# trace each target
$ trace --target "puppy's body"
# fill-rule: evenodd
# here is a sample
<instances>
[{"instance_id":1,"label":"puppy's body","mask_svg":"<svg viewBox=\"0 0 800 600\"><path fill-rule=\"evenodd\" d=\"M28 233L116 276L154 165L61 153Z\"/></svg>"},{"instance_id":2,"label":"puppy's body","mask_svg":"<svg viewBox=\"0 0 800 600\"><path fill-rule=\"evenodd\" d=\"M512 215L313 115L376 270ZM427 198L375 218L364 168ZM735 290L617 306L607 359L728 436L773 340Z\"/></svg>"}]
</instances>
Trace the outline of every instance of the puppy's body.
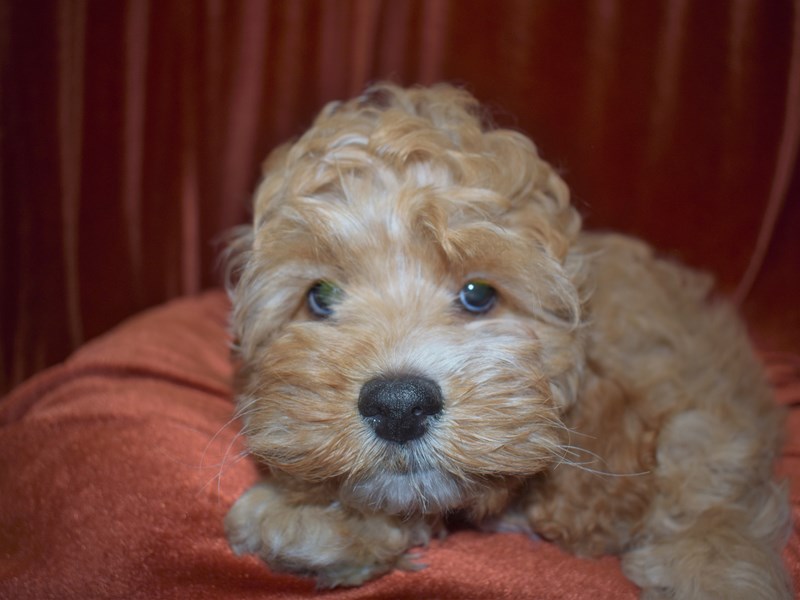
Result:
<instances>
[{"instance_id":1,"label":"puppy's body","mask_svg":"<svg viewBox=\"0 0 800 600\"><path fill-rule=\"evenodd\" d=\"M273 152L255 202L255 223L239 237L233 320L240 359L240 409L252 453L270 468L271 476L244 494L225 521L234 550L257 553L273 568L316 576L322 586L356 585L394 568L415 568L407 553L439 531L445 514L463 510L476 521L525 518L535 532L581 554L621 553L626 574L650 597L789 598L780 555L789 516L784 494L771 480L780 427L770 394L739 323L726 305L708 299L710 283L702 276L655 257L646 245L626 237L583 233L564 184L521 134L483 127L476 102L466 93L447 87L407 90L381 85L350 103L329 105L299 142Z\"/></svg>"}]
</instances>

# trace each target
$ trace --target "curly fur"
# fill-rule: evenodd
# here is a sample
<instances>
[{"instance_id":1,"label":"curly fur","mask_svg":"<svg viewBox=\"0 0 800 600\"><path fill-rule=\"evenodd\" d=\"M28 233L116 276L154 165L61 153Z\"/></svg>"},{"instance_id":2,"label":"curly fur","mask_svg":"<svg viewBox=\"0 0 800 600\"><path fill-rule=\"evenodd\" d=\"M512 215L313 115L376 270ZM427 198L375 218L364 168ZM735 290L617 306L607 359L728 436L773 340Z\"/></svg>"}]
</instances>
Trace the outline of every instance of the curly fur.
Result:
<instances>
[{"instance_id":1,"label":"curly fur","mask_svg":"<svg viewBox=\"0 0 800 600\"><path fill-rule=\"evenodd\" d=\"M271 473L237 502L225 522L236 551L258 553L272 568L316 576L322 586L356 585L395 568L413 568L406 552L440 530L445 514L464 510L475 522L523 513L535 532L579 554L621 553L624 570L648 598L790 598L780 553L787 530L788 512L784 489L772 481L772 462L779 446L780 419L742 327L726 303L711 298L709 279L658 257L643 243L620 235L584 233L565 184L523 134L489 127L477 102L467 92L447 86L406 90L382 83L350 102L328 104L305 135L271 153L255 199L253 224L240 230L233 246L231 297L239 372L239 410L252 453ZM360 386L378 375L412 373L439 383L445 408L423 437L401 445L378 438L357 411ZM488 280L500 297L489 313L477 317L458 308L454 300L466 280ZM344 292L330 319L315 319L304 302L309 288L319 281L334 281Z\"/></svg>"}]
</instances>

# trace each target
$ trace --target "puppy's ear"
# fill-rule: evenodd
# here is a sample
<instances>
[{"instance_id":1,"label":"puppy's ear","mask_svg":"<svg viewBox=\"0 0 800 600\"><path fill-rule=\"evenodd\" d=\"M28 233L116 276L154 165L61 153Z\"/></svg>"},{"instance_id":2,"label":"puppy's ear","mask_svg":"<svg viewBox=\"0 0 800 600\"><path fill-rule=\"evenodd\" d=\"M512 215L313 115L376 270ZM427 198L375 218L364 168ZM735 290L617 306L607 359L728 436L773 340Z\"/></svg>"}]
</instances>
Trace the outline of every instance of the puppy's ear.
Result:
<instances>
[{"instance_id":1,"label":"puppy's ear","mask_svg":"<svg viewBox=\"0 0 800 600\"><path fill-rule=\"evenodd\" d=\"M563 262L576 240L582 224L582 220L579 213L571 203L569 189L567 185L554 169L542 161L545 166L536 190L533 194L532 202L526 206L521 215L523 227L527 219L523 215L527 212L539 239L543 242L545 247L558 261ZM546 226L540 222L543 217L546 221Z\"/></svg>"},{"instance_id":2,"label":"puppy's ear","mask_svg":"<svg viewBox=\"0 0 800 600\"><path fill-rule=\"evenodd\" d=\"M268 219L276 208L277 200L280 196L283 179L282 174L286 169L288 158L293 142L287 142L273 150L261 164L262 178L256 191L253 203L253 228L256 229Z\"/></svg>"},{"instance_id":3,"label":"puppy's ear","mask_svg":"<svg viewBox=\"0 0 800 600\"><path fill-rule=\"evenodd\" d=\"M235 227L231 229L222 237L222 241L225 245L224 249L220 254L219 261L223 270L223 280L226 290L231 298L234 289L246 264L249 259L253 244L253 227L249 224Z\"/></svg>"}]
</instances>

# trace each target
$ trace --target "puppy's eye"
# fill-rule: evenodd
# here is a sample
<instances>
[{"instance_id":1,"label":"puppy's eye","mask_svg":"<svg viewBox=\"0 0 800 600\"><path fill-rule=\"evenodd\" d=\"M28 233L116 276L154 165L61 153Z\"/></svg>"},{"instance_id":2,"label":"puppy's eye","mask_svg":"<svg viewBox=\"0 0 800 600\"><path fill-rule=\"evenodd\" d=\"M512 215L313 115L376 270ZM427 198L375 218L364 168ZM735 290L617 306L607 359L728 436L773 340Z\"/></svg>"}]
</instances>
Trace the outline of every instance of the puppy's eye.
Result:
<instances>
[{"instance_id":1,"label":"puppy's eye","mask_svg":"<svg viewBox=\"0 0 800 600\"><path fill-rule=\"evenodd\" d=\"M496 291L492 286L485 282L476 280L467 282L460 291L459 296L459 300L463 308L472 313L480 314L488 312L494 305L496 301Z\"/></svg>"},{"instance_id":2,"label":"puppy's eye","mask_svg":"<svg viewBox=\"0 0 800 600\"><path fill-rule=\"evenodd\" d=\"M307 303L310 311L316 316L324 319L333 313L333 305L341 299L342 293L342 289L330 282L326 281L319 281L310 288L307 298Z\"/></svg>"}]
</instances>

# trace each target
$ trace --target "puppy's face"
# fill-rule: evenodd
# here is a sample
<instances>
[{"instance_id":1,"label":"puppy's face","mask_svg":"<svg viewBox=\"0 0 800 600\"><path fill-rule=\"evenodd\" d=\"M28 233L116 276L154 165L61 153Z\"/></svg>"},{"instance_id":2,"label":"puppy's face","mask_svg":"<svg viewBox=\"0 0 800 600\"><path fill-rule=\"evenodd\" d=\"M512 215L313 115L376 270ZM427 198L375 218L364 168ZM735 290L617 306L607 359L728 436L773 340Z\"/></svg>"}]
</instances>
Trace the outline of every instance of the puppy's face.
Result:
<instances>
[{"instance_id":1,"label":"puppy's face","mask_svg":"<svg viewBox=\"0 0 800 600\"><path fill-rule=\"evenodd\" d=\"M251 450L272 468L304 480L334 484L344 502L391 512L435 512L460 506L502 481L531 475L558 458L564 433L559 417L572 401L582 359L578 345L580 259L570 248L579 224L563 185L526 138L508 131L484 131L475 116L475 103L467 94L451 89L404 91L385 86L366 98L326 108L306 136L271 156L257 197L254 226L241 237L240 277L234 290L234 327L242 360L240 408Z\"/></svg>"}]
</instances>

